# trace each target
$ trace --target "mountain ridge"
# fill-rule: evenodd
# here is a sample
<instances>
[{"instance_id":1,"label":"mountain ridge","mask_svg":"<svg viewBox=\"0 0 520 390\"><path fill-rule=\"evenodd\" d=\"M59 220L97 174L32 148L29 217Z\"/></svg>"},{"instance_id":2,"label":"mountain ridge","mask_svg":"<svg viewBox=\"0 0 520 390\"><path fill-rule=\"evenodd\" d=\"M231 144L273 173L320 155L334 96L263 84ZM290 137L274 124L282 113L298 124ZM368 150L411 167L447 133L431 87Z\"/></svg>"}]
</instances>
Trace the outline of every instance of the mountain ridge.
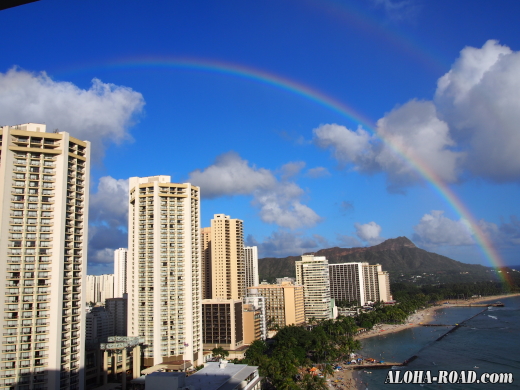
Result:
<instances>
[{"instance_id":1,"label":"mountain ridge","mask_svg":"<svg viewBox=\"0 0 520 390\"><path fill-rule=\"evenodd\" d=\"M429 252L416 246L411 240L403 236L388 239L379 244L369 247L341 248L337 247L321 249L315 252L305 253L328 257L329 264L345 262L367 262L371 264L381 264L384 271L389 271L391 282L409 281L421 284L428 283L440 283L484 281L496 281L497 277L492 268L480 265L463 263L435 253ZM289 256L284 258L265 258L259 259L259 273L261 278L272 282L275 278L286 276L295 277L295 261L299 260L302 256Z\"/></svg>"}]
</instances>

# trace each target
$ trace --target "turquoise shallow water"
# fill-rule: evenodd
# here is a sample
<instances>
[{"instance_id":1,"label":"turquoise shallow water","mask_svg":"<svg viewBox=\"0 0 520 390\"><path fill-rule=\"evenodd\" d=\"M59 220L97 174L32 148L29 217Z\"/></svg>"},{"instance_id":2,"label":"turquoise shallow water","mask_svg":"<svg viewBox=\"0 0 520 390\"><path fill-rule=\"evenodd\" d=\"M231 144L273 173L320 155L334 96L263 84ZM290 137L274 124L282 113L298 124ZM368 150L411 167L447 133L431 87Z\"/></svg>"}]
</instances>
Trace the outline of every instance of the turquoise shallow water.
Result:
<instances>
[{"instance_id":1,"label":"turquoise shallow water","mask_svg":"<svg viewBox=\"0 0 520 390\"><path fill-rule=\"evenodd\" d=\"M510 384L423 384L384 384L389 370L372 370L371 374L360 372L360 378L364 382L363 389L446 389L520 389L520 296L500 300L507 305L503 308L492 308L477 315L455 331L438 341L435 340L452 328L446 327L421 327L411 328L400 332L362 340L362 356L388 361L403 361L414 355L419 357L401 370L431 370L434 375L440 370L474 370L478 376L485 372L512 372L516 383ZM438 310L433 323L444 324L460 323L482 311L482 308L463 308L447 308Z\"/></svg>"}]
</instances>

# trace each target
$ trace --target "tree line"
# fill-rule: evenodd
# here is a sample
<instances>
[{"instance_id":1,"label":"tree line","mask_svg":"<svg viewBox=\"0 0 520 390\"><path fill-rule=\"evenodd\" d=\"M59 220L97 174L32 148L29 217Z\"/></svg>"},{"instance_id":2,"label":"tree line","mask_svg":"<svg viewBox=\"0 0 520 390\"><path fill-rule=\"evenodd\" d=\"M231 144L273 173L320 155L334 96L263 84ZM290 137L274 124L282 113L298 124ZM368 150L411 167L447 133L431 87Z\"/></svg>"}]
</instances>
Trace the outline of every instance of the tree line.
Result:
<instances>
[{"instance_id":1,"label":"tree line","mask_svg":"<svg viewBox=\"0 0 520 390\"><path fill-rule=\"evenodd\" d=\"M340 317L334 320L311 320L306 324L299 326L292 325L280 328L275 337L267 341L259 340L254 341L246 352L243 360L235 360L236 363L243 363L259 367L260 373L265 379L264 388L284 390L301 389L327 389L325 377L333 372L333 362L350 359L350 354L360 349L362 344L353 338L361 328L370 329L376 324L385 323L395 324L402 323L417 310L442 300L475 295L488 296L518 291L518 285L508 286L493 282L477 282L477 283L418 286L408 283L392 283L392 290L396 305L375 304L373 310L361 313L354 317ZM325 376L324 378L307 374L303 369L319 364Z\"/></svg>"}]
</instances>

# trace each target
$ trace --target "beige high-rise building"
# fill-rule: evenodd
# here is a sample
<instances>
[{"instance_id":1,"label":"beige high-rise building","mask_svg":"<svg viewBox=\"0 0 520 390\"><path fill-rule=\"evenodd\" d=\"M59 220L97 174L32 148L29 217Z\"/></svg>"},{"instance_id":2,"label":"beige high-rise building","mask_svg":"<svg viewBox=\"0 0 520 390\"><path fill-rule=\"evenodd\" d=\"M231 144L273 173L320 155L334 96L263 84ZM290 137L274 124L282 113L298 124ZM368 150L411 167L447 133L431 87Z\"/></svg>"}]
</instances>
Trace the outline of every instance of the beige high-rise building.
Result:
<instances>
[{"instance_id":1,"label":"beige high-rise building","mask_svg":"<svg viewBox=\"0 0 520 390\"><path fill-rule=\"evenodd\" d=\"M281 284L262 284L248 288L249 295L254 296L265 297L265 314L268 327L276 325L280 327L291 325L297 325L305 322L304 299L304 288L300 285L294 285L288 282L284 282Z\"/></svg>"},{"instance_id":2,"label":"beige high-rise building","mask_svg":"<svg viewBox=\"0 0 520 390\"><path fill-rule=\"evenodd\" d=\"M87 256L90 143L73 138L66 132L46 133L46 125L30 123L21 125L0 127L0 266L5 281L0 284L0 310L3 314L2 325L2 348L0 354L0 389L63 389L82 389L84 380L85 315L83 307Z\"/></svg>"},{"instance_id":3,"label":"beige high-rise building","mask_svg":"<svg viewBox=\"0 0 520 390\"><path fill-rule=\"evenodd\" d=\"M144 351L144 365L149 366L168 361L188 360L194 365L200 365L203 359L202 348L201 286L200 205L200 195L199 188L188 183L180 184L170 182L170 176L132 177L129 182L129 232L127 285L128 291L128 335L144 337L147 347Z\"/></svg>"},{"instance_id":4,"label":"beige high-rise building","mask_svg":"<svg viewBox=\"0 0 520 390\"><path fill-rule=\"evenodd\" d=\"M205 228L201 228L201 238L202 258L201 269L202 299L212 299L212 253L211 248L211 227L207 227Z\"/></svg>"},{"instance_id":5,"label":"beige high-rise building","mask_svg":"<svg viewBox=\"0 0 520 390\"><path fill-rule=\"evenodd\" d=\"M311 320L330 319L333 315L331 305L328 262L324 256L303 255L301 261L295 261L296 271L296 278L297 284L304 286L305 319L308 323Z\"/></svg>"},{"instance_id":6,"label":"beige high-rise building","mask_svg":"<svg viewBox=\"0 0 520 390\"><path fill-rule=\"evenodd\" d=\"M391 294L390 285L390 280L388 272L384 271L378 271L378 276L379 290L380 298L379 296L380 301L387 302L392 300L393 299Z\"/></svg>"},{"instance_id":7,"label":"beige high-rise building","mask_svg":"<svg viewBox=\"0 0 520 390\"><path fill-rule=\"evenodd\" d=\"M211 222L211 254L212 262L211 266L212 284L212 299L241 299L245 294L245 270L243 236L243 221L238 219L232 219L228 216L223 214L215 214Z\"/></svg>"}]
</instances>

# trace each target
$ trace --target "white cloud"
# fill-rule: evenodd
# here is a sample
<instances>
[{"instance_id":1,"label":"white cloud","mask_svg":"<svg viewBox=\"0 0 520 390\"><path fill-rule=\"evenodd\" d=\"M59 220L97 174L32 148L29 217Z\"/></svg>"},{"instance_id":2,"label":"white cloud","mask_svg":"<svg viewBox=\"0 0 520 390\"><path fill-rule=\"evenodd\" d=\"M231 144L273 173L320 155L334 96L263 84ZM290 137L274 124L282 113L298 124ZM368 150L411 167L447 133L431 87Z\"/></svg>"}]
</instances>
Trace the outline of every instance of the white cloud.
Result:
<instances>
[{"instance_id":1,"label":"white cloud","mask_svg":"<svg viewBox=\"0 0 520 390\"><path fill-rule=\"evenodd\" d=\"M257 190L270 189L275 187L277 181L273 174L269 170L249 165L247 160L243 160L236 152L228 152L217 157L215 163L211 165L203 170L196 170L190 173L189 178L189 182L201 187L201 195L205 198L214 198L222 196L245 195L249 195Z\"/></svg>"},{"instance_id":2,"label":"white cloud","mask_svg":"<svg viewBox=\"0 0 520 390\"><path fill-rule=\"evenodd\" d=\"M515 216L510 216L510 222L506 222L502 221L499 225L494 223L481 220L478 223L480 229L496 247L512 247L520 245L520 220Z\"/></svg>"},{"instance_id":3,"label":"white cloud","mask_svg":"<svg viewBox=\"0 0 520 390\"><path fill-rule=\"evenodd\" d=\"M48 129L53 130L57 128L62 131L67 131L77 138L90 141L92 145L92 156L95 160L99 161L103 155L106 144L111 142L118 143L131 139L128 129L131 125L135 115L142 111L144 100L141 94L126 87L104 83L97 79L93 79L91 88L87 90L81 89L69 82L57 81L52 80L45 72L33 73L17 68L13 68L5 73L0 73L0 117L3 125L13 125L31 122L47 124Z\"/></svg>"},{"instance_id":4,"label":"white cloud","mask_svg":"<svg viewBox=\"0 0 520 390\"><path fill-rule=\"evenodd\" d=\"M386 115L377 122L377 133L385 139L387 143L382 143L380 139L359 128L355 132L339 125L323 125L314 130L315 143L322 148L330 148L335 158L341 163L348 163L354 170L369 173L382 171L386 173L388 188L393 191L398 191L402 188L423 181L417 171L400 153L404 154L408 159L419 161L438 177L444 181L453 182L457 180L457 163L462 154L449 149L455 144L449 135L449 127L437 117L435 107L432 102L413 100L397 108ZM399 154L390 145L397 147Z\"/></svg>"},{"instance_id":5,"label":"white cloud","mask_svg":"<svg viewBox=\"0 0 520 390\"><path fill-rule=\"evenodd\" d=\"M88 260L89 266L93 269L101 264L113 264L113 250L122 247L127 247L128 239L127 233L128 219L128 179L115 179L109 176L101 178L97 188L97 192L92 194L90 198L89 217L89 227Z\"/></svg>"},{"instance_id":6,"label":"white cloud","mask_svg":"<svg viewBox=\"0 0 520 390\"><path fill-rule=\"evenodd\" d=\"M89 253L89 264L92 263L96 264L101 263L106 264L110 264L114 262L114 249L107 248L103 248L103 249L93 251L93 253Z\"/></svg>"},{"instance_id":7,"label":"white cloud","mask_svg":"<svg viewBox=\"0 0 520 390\"><path fill-rule=\"evenodd\" d=\"M460 157L460 153L450 150L454 143L449 134L449 129L446 123L438 119L435 107L432 102L412 100L404 105L393 110L377 122L377 132L388 141L375 157L375 159L381 170L385 171L388 175L390 186L410 185L420 180L416 170L390 147L388 143L397 147L399 151L414 161L419 161L444 182L455 182L457 178L457 163Z\"/></svg>"},{"instance_id":8,"label":"white cloud","mask_svg":"<svg viewBox=\"0 0 520 390\"><path fill-rule=\"evenodd\" d=\"M306 173L306 176L313 178L319 178L326 177L331 175L327 168L323 167L317 167L309 169L308 169Z\"/></svg>"},{"instance_id":9,"label":"white cloud","mask_svg":"<svg viewBox=\"0 0 520 390\"><path fill-rule=\"evenodd\" d=\"M97 192L92 194L90 198L90 204L89 217L90 221L99 223L100 222L106 223L110 226L126 226L128 221L128 189L129 183L128 179L115 179L110 176L100 177L97 189Z\"/></svg>"},{"instance_id":10,"label":"white cloud","mask_svg":"<svg viewBox=\"0 0 520 390\"><path fill-rule=\"evenodd\" d=\"M380 243L385 240L380 235L382 229L380 225L372 221L368 223L364 224L355 223L356 235L362 240L366 242L370 245L375 245Z\"/></svg>"},{"instance_id":11,"label":"white cloud","mask_svg":"<svg viewBox=\"0 0 520 390\"><path fill-rule=\"evenodd\" d=\"M252 235L248 235L246 239L246 245L250 246L254 245L258 246L259 257L275 257L298 256L308 252L313 252L329 246L327 240L323 237L319 235L314 235L311 237L306 237L300 232L290 232L281 230L273 232L261 242L257 241Z\"/></svg>"},{"instance_id":12,"label":"white cloud","mask_svg":"<svg viewBox=\"0 0 520 390\"><path fill-rule=\"evenodd\" d=\"M520 177L520 133L517 128L520 121L520 52L513 52L509 47L500 45L495 40L489 40L480 48L467 47L462 50L460 56L447 74L439 79L435 99L435 103L444 120L449 123L452 136L461 148L467 152L465 166L475 175L497 181L518 181Z\"/></svg>"},{"instance_id":13,"label":"white cloud","mask_svg":"<svg viewBox=\"0 0 520 390\"><path fill-rule=\"evenodd\" d=\"M369 170L373 167L375 155L373 144L377 142L377 138L360 127L355 131L350 130L343 126L335 124L325 124L313 130L314 136L314 143L324 149L331 149L336 160L349 165L353 165L353 169Z\"/></svg>"},{"instance_id":14,"label":"white cloud","mask_svg":"<svg viewBox=\"0 0 520 390\"><path fill-rule=\"evenodd\" d=\"M286 180L291 178L297 175L305 166L305 162L301 161L296 161L298 162L290 162L286 164L284 164L281 168L281 174L282 180Z\"/></svg>"},{"instance_id":15,"label":"white cloud","mask_svg":"<svg viewBox=\"0 0 520 390\"><path fill-rule=\"evenodd\" d=\"M425 214L421 219L418 225L414 226L414 240L420 245L427 247L454 246L468 246L476 244L475 233L470 227L468 222L463 219L457 221L444 217L444 211L432 210L430 214ZM495 248L512 248L520 245L520 220L515 216L511 216L509 222L503 221L499 224L482 220L478 221L477 227L487 238Z\"/></svg>"},{"instance_id":16,"label":"white cloud","mask_svg":"<svg viewBox=\"0 0 520 390\"><path fill-rule=\"evenodd\" d=\"M252 203L260 207L260 216L263 221L269 223L273 223L279 226L294 229L302 227L313 226L318 223L321 219L312 209L300 202L300 199L304 192L299 186L291 182L280 182L274 188L267 190L263 190L255 192L255 197Z\"/></svg>"},{"instance_id":17,"label":"white cloud","mask_svg":"<svg viewBox=\"0 0 520 390\"><path fill-rule=\"evenodd\" d=\"M218 156L214 164L202 170L197 170L190 173L189 182L201 187L201 197L212 198L222 196L249 195L253 196L252 204L258 207L260 216L264 222L277 224L278 226L293 229L314 225L322 219L310 208L300 201L305 192L296 183L285 180L278 180L270 170L249 165L248 161L244 160L234 151ZM288 163L281 169L282 175L296 172L301 164L295 163Z\"/></svg>"},{"instance_id":18,"label":"white cloud","mask_svg":"<svg viewBox=\"0 0 520 390\"><path fill-rule=\"evenodd\" d=\"M385 139L384 143L361 128L354 131L335 124L323 125L314 130L314 143L322 148L330 148L336 160L352 169L365 173L386 172L389 191L400 192L404 188L424 181L417 170L406 161L409 159L443 182L452 183L468 177L467 173L499 182L518 182L520 178L520 133L517 126L520 121L520 52L514 52L508 47L499 45L497 41L490 40L481 48L465 47L449 72L439 79L434 101L420 101L413 99L389 112L377 122L376 132ZM396 153L389 145L395 146L400 153Z\"/></svg>"},{"instance_id":19,"label":"white cloud","mask_svg":"<svg viewBox=\"0 0 520 390\"><path fill-rule=\"evenodd\" d=\"M436 210L432 210L430 214L425 214L421 219L418 225L414 226L414 241L424 246L429 247L448 245L451 246L472 245L475 243L467 221L463 220L455 221L444 216L444 211Z\"/></svg>"}]
</instances>

